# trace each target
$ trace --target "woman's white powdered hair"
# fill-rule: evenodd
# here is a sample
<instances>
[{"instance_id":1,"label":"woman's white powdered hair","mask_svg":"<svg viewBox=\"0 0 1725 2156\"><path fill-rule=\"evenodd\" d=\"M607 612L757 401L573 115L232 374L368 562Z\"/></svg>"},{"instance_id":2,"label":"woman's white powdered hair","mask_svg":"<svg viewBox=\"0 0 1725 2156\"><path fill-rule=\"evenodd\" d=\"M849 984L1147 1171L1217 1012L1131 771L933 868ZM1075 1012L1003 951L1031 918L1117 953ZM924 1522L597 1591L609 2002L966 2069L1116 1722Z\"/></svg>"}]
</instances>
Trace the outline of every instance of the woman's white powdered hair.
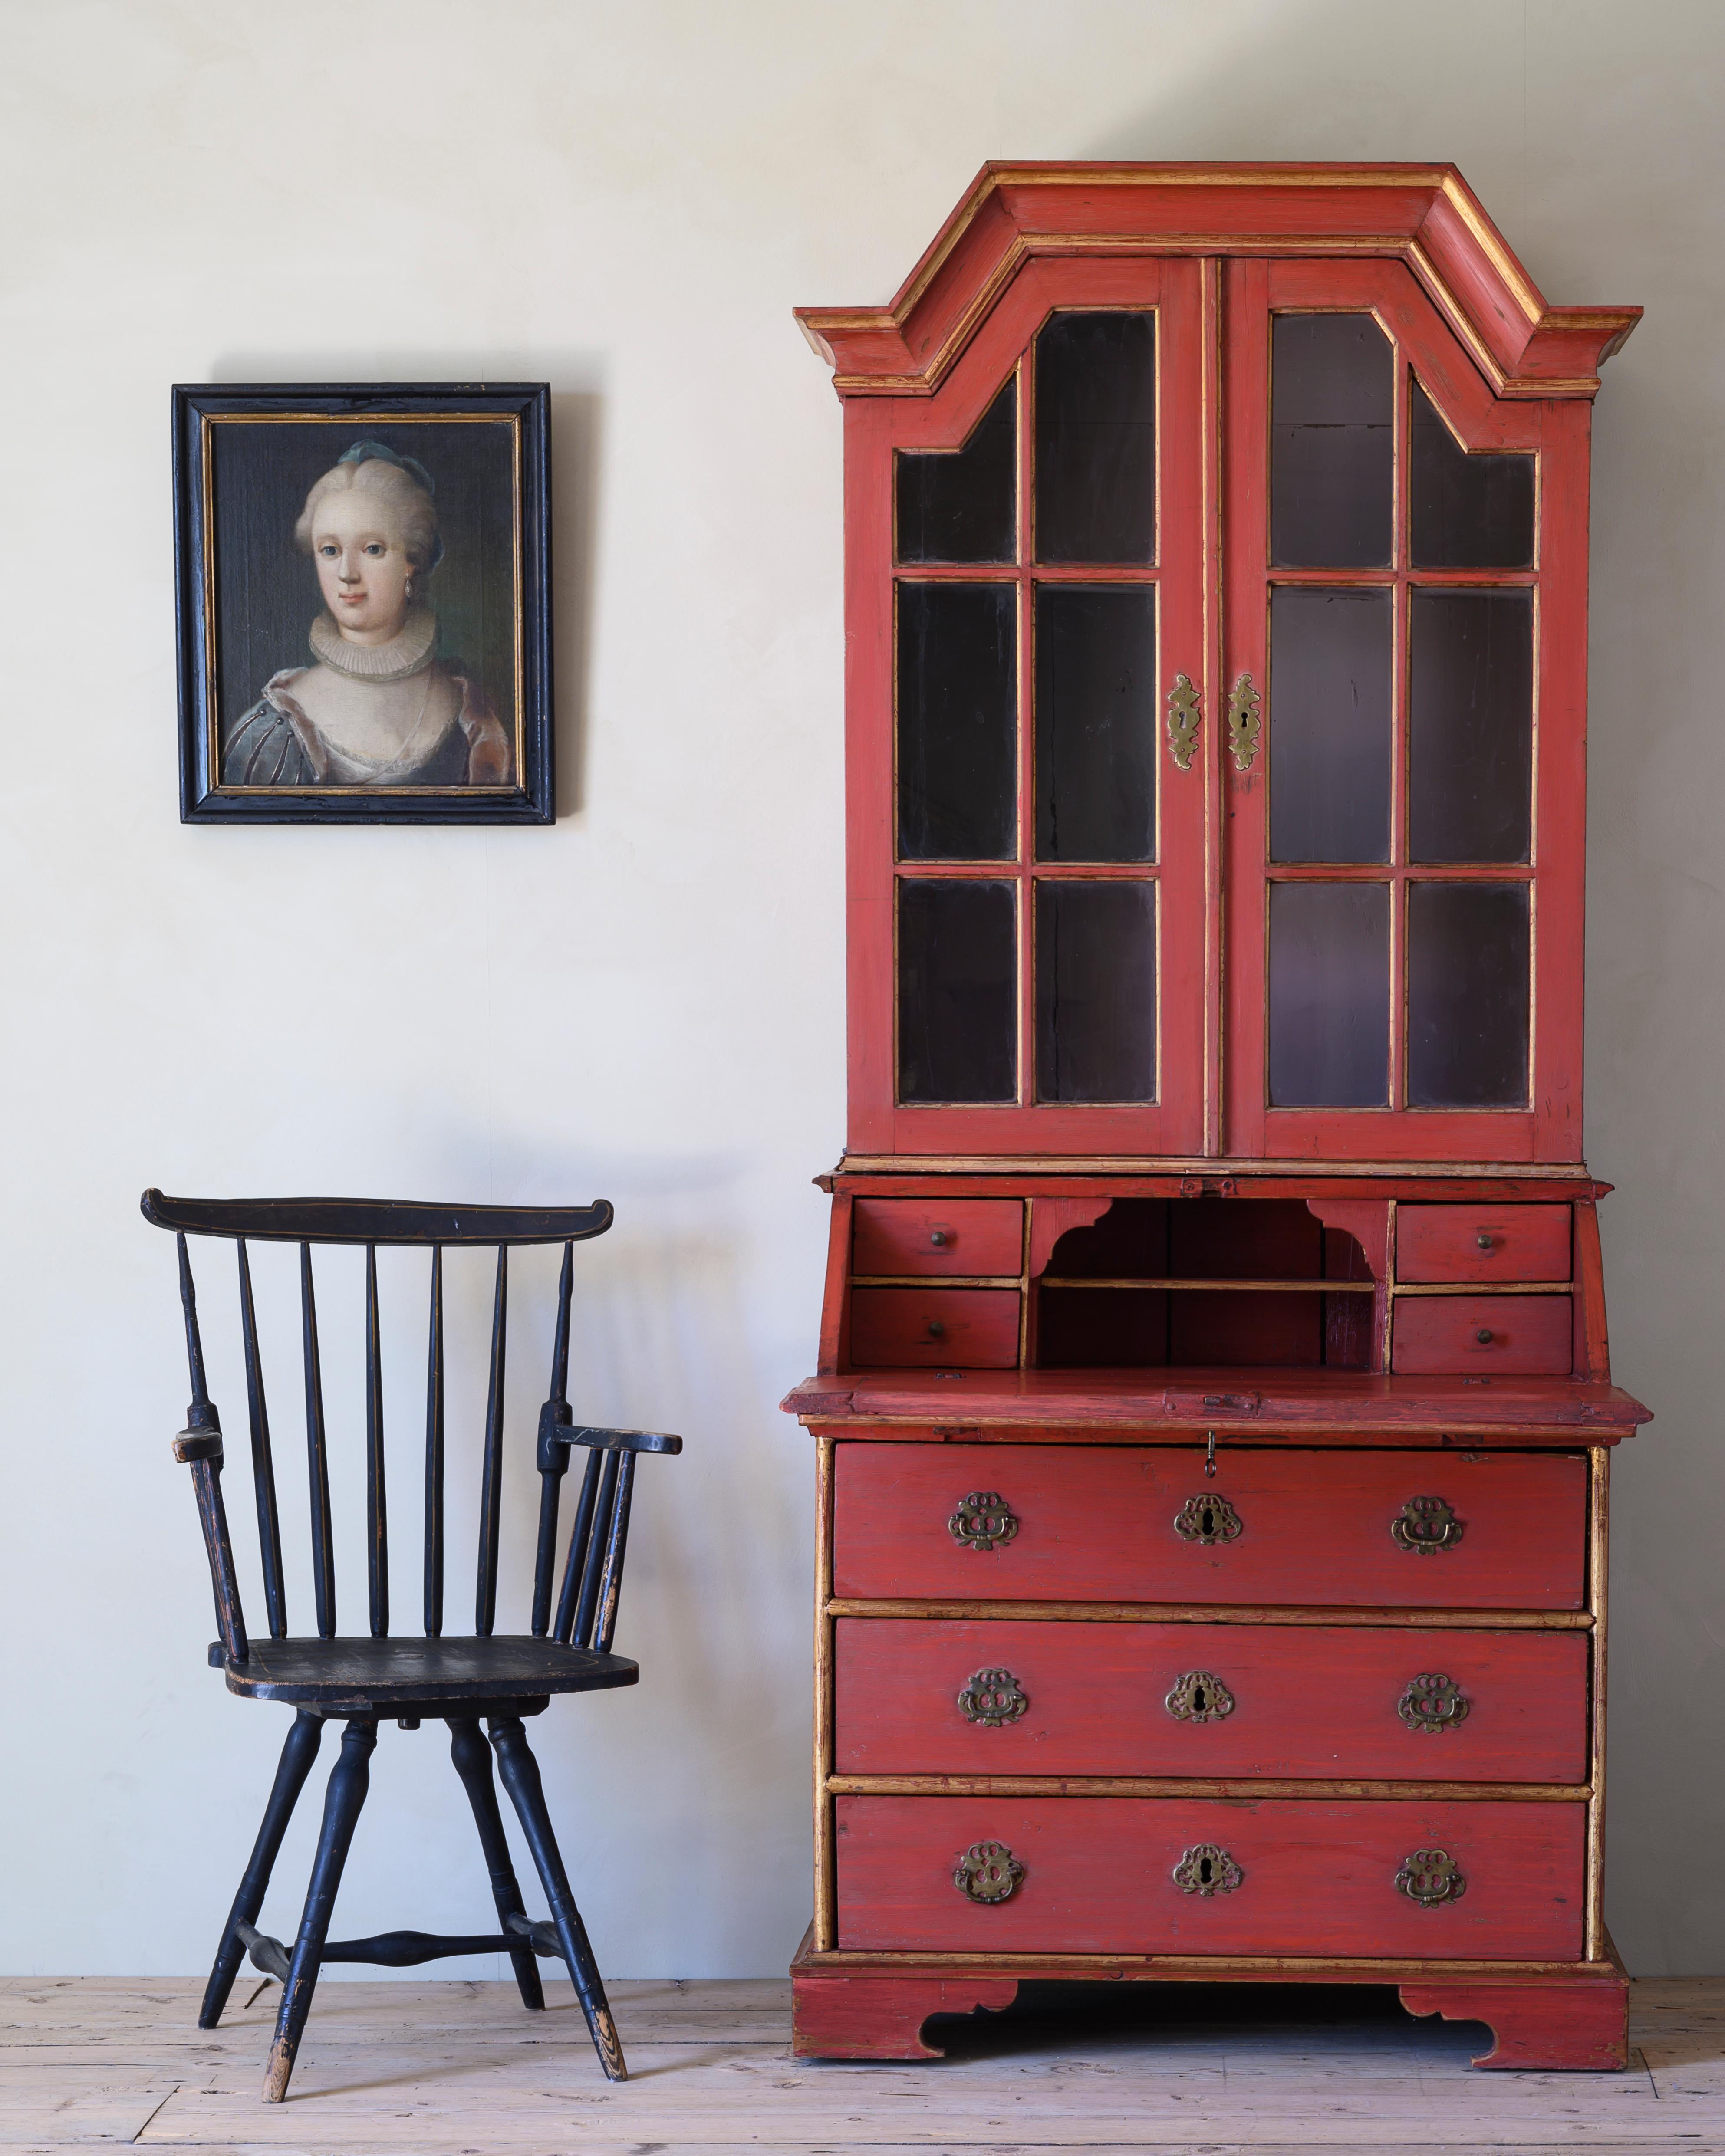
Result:
<instances>
[{"instance_id":1,"label":"woman's white powdered hair","mask_svg":"<svg viewBox=\"0 0 1725 2156\"><path fill-rule=\"evenodd\" d=\"M413 567L422 572L434 566L439 552L437 512L432 496L407 470L379 457L367 457L362 461L341 461L317 480L310 490L293 533L297 547L309 556L313 551L316 519L319 504L331 492L360 491L374 500L381 519L398 541Z\"/></svg>"}]
</instances>

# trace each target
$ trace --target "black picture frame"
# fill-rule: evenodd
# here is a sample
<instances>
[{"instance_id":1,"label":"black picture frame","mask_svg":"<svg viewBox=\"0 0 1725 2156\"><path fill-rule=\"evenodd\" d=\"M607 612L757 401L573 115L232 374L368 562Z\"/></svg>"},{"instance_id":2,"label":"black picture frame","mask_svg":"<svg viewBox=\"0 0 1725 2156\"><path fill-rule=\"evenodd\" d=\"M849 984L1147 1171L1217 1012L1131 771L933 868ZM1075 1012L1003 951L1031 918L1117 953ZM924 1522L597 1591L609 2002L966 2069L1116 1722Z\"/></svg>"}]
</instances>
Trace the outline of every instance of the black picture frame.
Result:
<instances>
[{"instance_id":1,"label":"black picture frame","mask_svg":"<svg viewBox=\"0 0 1725 2156\"><path fill-rule=\"evenodd\" d=\"M542 383L378 385L175 385L172 392L182 822L546 824L555 820L550 592L549 386ZM364 774L389 766L343 764L290 695L295 664L310 676L335 636L308 546L293 536L312 485L336 465L381 457L430 485L439 531L415 639L430 617L431 655L413 674L445 681L433 713L459 712L424 770L381 781ZM326 634L317 652L307 642L320 615ZM409 665L418 647L403 633Z\"/></svg>"}]
</instances>

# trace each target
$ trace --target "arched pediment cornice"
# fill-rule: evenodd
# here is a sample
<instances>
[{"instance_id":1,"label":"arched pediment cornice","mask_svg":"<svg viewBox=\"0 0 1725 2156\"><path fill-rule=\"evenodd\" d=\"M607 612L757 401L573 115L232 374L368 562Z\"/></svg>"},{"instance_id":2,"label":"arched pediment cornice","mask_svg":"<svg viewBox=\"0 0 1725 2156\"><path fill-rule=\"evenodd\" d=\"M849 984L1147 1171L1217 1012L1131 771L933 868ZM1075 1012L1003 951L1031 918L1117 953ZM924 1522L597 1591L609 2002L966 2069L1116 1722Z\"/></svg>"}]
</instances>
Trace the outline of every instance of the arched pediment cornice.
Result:
<instances>
[{"instance_id":1,"label":"arched pediment cornice","mask_svg":"<svg viewBox=\"0 0 1725 2156\"><path fill-rule=\"evenodd\" d=\"M797 309L805 335L830 366L840 397L932 395L1020 267L1031 259L1095 254L1377 255L1407 262L1500 397L1592 397L1602 362L1622 345L1643 311L1636 306L1553 306L1548 303L1452 165L990 162L982 171L889 306Z\"/></svg>"}]
</instances>

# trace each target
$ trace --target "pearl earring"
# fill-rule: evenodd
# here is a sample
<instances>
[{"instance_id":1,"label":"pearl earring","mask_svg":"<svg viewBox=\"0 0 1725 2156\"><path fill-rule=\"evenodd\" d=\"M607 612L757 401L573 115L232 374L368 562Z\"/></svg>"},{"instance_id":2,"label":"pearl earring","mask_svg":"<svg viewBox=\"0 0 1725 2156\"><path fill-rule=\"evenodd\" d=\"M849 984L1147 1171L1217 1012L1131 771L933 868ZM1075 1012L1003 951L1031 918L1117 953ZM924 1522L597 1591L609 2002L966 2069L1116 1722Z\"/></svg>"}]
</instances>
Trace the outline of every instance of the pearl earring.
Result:
<instances>
[{"instance_id":1,"label":"pearl earring","mask_svg":"<svg viewBox=\"0 0 1725 2156\"><path fill-rule=\"evenodd\" d=\"M404 596L412 598L413 589L413 581L410 577L405 581L404 588Z\"/></svg>"}]
</instances>

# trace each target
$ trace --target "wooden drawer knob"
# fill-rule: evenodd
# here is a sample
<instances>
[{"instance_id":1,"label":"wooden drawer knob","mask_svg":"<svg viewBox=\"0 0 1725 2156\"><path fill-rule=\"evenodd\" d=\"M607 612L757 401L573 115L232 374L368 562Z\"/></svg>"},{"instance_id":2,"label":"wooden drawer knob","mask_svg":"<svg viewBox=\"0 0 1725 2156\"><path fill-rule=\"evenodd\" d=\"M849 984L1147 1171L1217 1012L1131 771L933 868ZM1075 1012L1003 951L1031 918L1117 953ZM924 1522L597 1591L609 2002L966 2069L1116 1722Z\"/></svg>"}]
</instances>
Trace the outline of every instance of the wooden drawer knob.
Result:
<instances>
[{"instance_id":1,"label":"wooden drawer knob","mask_svg":"<svg viewBox=\"0 0 1725 2156\"><path fill-rule=\"evenodd\" d=\"M1482 1346L1490 1344L1494 1337L1492 1330L1486 1326L1477 1328L1475 1336L1477 1342Z\"/></svg>"},{"instance_id":2,"label":"wooden drawer knob","mask_svg":"<svg viewBox=\"0 0 1725 2156\"><path fill-rule=\"evenodd\" d=\"M931 1318L926 1322L926 1331L928 1337L937 1340L945 1337L946 1328L943 1322L937 1318Z\"/></svg>"},{"instance_id":3,"label":"wooden drawer knob","mask_svg":"<svg viewBox=\"0 0 1725 2156\"><path fill-rule=\"evenodd\" d=\"M1496 1239L1488 1232L1481 1231L1476 1236L1476 1247L1481 1253L1489 1253L1495 1246Z\"/></svg>"},{"instance_id":4,"label":"wooden drawer knob","mask_svg":"<svg viewBox=\"0 0 1725 2156\"><path fill-rule=\"evenodd\" d=\"M937 1250L947 1247L951 1239L948 1231L943 1229L937 1228L932 1230L929 1238L931 1245Z\"/></svg>"},{"instance_id":5,"label":"wooden drawer knob","mask_svg":"<svg viewBox=\"0 0 1725 2156\"><path fill-rule=\"evenodd\" d=\"M1412 1851L1395 1876L1396 1889L1423 1907L1434 1907L1460 1899L1466 1891L1466 1880L1455 1861L1445 1851L1435 1849Z\"/></svg>"}]
</instances>

